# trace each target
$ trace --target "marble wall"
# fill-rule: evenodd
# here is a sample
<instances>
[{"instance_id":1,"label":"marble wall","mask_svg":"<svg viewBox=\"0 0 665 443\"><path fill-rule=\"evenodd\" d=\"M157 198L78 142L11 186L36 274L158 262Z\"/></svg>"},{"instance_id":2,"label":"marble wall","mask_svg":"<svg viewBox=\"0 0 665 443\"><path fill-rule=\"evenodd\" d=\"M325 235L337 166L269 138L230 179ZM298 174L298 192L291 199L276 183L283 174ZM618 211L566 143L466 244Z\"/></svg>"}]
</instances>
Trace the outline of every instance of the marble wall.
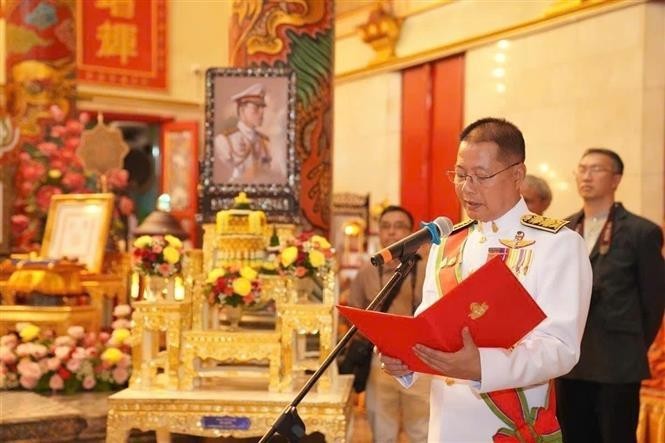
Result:
<instances>
[{"instance_id":1,"label":"marble wall","mask_svg":"<svg viewBox=\"0 0 665 443\"><path fill-rule=\"evenodd\" d=\"M527 142L527 165L530 172L546 177L553 187L554 199L548 215L564 217L580 207L572 172L583 150L592 146L603 146L617 150L627 167L617 196L629 209L661 224L665 213L665 4L661 2L631 2L598 12L515 33L510 40L499 40L470 48L466 53L465 80L465 123L487 115L506 117L515 122L524 132ZM335 94L335 118L334 191L370 192L374 202L386 197L392 201L399 197L400 153L400 72L393 71L337 82ZM468 20L475 33L484 26L495 27L492 10L473 2L475 8L452 3L408 18L407 23L417 20L420 25L406 30L400 48L427 44L427 35L449 34L453 15L460 21ZM350 36L337 41L337 68L349 69L364 52L344 51L354 46ZM519 20L513 10L510 20ZM537 2L541 10L546 2Z\"/></svg>"},{"instance_id":2,"label":"marble wall","mask_svg":"<svg viewBox=\"0 0 665 443\"><path fill-rule=\"evenodd\" d=\"M523 130L527 143L527 167L530 172L545 177L553 188L553 203L547 213L562 218L580 207L572 171L583 151L589 147L607 147L619 153L625 164L625 172L617 197L629 209L660 223L663 218L663 203L665 94L665 40L663 32L665 9L664 4L648 3L603 14L527 36L497 42L467 52L465 87L465 121L470 122L484 116L500 116L511 120Z\"/></svg>"},{"instance_id":3,"label":"marble wall","mask_svg":"<svg viewBox=\"0 0 665 443\"><path fill-rule=\"evenodd\" d=\"M400 177L401 83L401 72L382 74L351 82L336 85L334 93L334 123L333 188L334 192L351 192L361 194L371 194L372 202L377 203L386 199L393 204L399 202Z\"/></svg>"}]
</instances>

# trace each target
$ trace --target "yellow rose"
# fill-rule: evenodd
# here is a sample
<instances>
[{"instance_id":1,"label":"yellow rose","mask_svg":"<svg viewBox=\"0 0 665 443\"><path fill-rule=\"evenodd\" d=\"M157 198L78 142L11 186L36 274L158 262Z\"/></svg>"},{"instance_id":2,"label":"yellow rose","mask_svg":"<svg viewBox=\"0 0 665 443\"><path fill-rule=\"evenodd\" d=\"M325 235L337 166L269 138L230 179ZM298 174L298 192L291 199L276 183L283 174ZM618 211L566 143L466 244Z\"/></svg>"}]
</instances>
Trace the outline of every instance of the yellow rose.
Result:
<instances>
[{"instance_id":1,"label":"yellow rose","mask_svg":"<svg viewBox=\"0 0 665 443\"><path fill-rule=\"evenodd\" d=\"M51 169L48 173L49 178L56 180L60 178L62 176L62 172L59 170L55 169Z\"/></svg>"},{"instance_id":2,"label":"yellow rose","mask_svg":"<svg viewBox=\"0 0 665 443\"><path fill-rule=\"evenodd\" d=\"M23 341L26 342L32 341L34 339L38 336L40 332L40 328L37 326L32 324L28 324L21 329L19 333L20 336Z\"/></svg>"},{"instance_id":3,"label":"yellow rose","mask_svg":"<svg viewBox=\"0 0 665 443\"><path fill-rule=\"evenodd\" d=\"M298 250L296 246L291 246L284 249L281 254L281 263L283 267L287 267L294 263L297 258L298 254Z\"/></svg>"},{"instance_id":4,"label":"yellow rose","mask_svg":"<svg viewBox=\"0 0 665 443\"><path fill-rule=\"evenodd\" d=\"M325 249L330 249L331 245L326 238L323 237L318 235L315 235L311 237L310 242L314 244L317 244L320 248Z\"/></svg>"},{"instance_id":5,"label":"yellow rose","mask_svg":"<svg viewBox=\"0 0 665 443\"><path fill-rule=\"evenodd\" d=\"M141 248L146 247L151 245L152 241L152 237L147 235L145 235L138 237L134 242L134 246L138 248Z\"/></svg>"},{"instance_id":6,"label":"yellow rose","mask_svg":"<svg viewBox=\"0 0 665 443\"><path fill-rule=\"evenodd\" d=\"M240 275L245 278L249 280L253 280L257 277L258 273L252 268L248 266L244 266L240 271Z\"/></svg>"},{"instance_id":7,"label":"yellow rose","mask_svg":"<svg viewBox=\"0 0 665 443\"><path fill-rule=\"evenodd\" d=\"M275 263L271 262L265 262L262 264L262 268L268 271L275 271L277 267Z\"/></svg>"},{"instance_id":8,"label":"yellow rose","mask_svg":"<svg viewBox=\"0 0 665 443\"><path fill-rule=\"evenodd\" d=\"M225 270L220 268L221 269L214 269L208 273L206 283L214 283L218 280L217 279L225 275Z\"/></svg>"},{"instance_id":9,"label":"yellow rose","mask_svg":"<svg viewBox=\"0 0 665 443\"><path fill-rule=\"evenodd\" d=\"M131 334L129 330L125 328L119 328L114 330L110 339L111 340L112 340L114 344L122 344L126 339L130 337Z\"/></svg>"},{"instance_id":10,"label":"yellow rose","mask_svg":"<svg viewBox=\"0 0 665 443\"><path fill-rule=\"evenodd\" d=\"M243 277L237 277L233 282L233 292L241 296L245 296L251 292L251 282L247 279Z\"/></svg>"},{"instance_id":11,"label":"yellow rose","mask_svg":"<svg viewBox=\"0 0 665 443\"><path fill-rule=\"evenodd\" d=\"M105 363L113 365L119 362L123 357L123 352L118 349L114 347L107 348L102 354L101 358Z\"/></svg>"},{"instance_id":12,"label":"yellow rose","mask_svg":"<svg viewBox=\"0 0 665 443\"><path fill-rule=\"evenodd\" d=\"M164 239L165 239L168 244L173 247L179 249L181 249L183 245L182 244L181 240L174 236L170 235L165 235Z\"/></svg>"},{"instance_id":13,"label":"yellow rose","mask_svg":"<svg viewBox=\"0 0 665 443\"><path fill-rule=\"evenodd\" d=\"M180 259L181 254L180 253L175 247L171 246L167 246L162 251L164 258L168 263L173 264L177 263Z\"/></svg>"},{"instance_id":14,"label":"yellow rose","mask_svg":"<svg viewBox=\"0 0 665 443\"><path fill-rule=\"evenodd\" d=\"M326 259L323 253L317 250L313 250L309 252L309 261L312 266L316 268L318 268L325 264Z\"/></svg>"}]
</instances>

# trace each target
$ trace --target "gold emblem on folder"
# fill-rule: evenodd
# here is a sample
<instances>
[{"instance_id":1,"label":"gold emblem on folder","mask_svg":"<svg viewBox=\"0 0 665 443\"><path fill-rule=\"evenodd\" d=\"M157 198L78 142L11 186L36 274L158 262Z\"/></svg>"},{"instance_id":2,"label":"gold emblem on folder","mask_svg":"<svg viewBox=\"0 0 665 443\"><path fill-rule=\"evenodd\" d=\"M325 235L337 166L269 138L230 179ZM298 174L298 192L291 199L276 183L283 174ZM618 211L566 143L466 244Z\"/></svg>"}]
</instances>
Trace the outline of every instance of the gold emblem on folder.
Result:
<instances>
[{"instance_id":1,"label":"gold emblem on folder","mask_svg":"<svg viewBox=\"0 0 665 443\"><path fill-rule=\"evenodd\" d=\"M470 304L470 313L468 314L471 319L475 320L481 317L486 313L489 308L489 307L486 302L480 303L475 302Z\"/></svg>"}]
</instances>

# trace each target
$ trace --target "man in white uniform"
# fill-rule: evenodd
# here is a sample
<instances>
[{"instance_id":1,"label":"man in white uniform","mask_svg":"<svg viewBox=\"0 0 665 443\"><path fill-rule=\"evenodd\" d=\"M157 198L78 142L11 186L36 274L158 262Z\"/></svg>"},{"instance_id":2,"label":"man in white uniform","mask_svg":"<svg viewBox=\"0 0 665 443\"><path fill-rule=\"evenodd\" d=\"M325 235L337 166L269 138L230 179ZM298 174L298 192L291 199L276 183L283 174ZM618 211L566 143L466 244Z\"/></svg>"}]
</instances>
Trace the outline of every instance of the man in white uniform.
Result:
<instances>
[{"instance_id":1,"label":"man in white uniform","mask_svg":"<svg viewBox=\"0 0 665 443\"><path fill-rule=\"evenodd\" d=\"M269 150L269 138L257 129L263 124L264 110L266 106L265 97L266 90L262 84L257 83L231 97L237 106L237 112L238 122L236 126L215 137L214 142L214 161L213 180L217 183L227 182L244 184L249 183L270 183L274 180L269 173L272 160Z\"/></svg>"},{"instance_id":2,"label":"man in white uniform","mask_svg":"<svg viewBox=\"0 0 665 443\"><path fill-rule=\"evenodd\" d=\"M590 264L584 241L577 233L564 227L565 222L530 214L520 194L520 186L526 173L524 139L518 128L503 119L487 118L474 122L462 131L456 166L449 174L464 209L472 220L459 235L465 235L465 241L453 242L452 237L446 242L459 244L457 251L448 251L445 243L431 247L423 290L423 301L417 311L421 312L451 289L436 284L447 269L454 270L459 282L490 259L499 254L548 317L511 349L477 347L466 329L461 331L463 346L458 352L446 353L420 345L413 348L416 355L441 375L431 381L429 441L439 443L507 441L535 441L534 436L548 436L548 441L562 441L551 397L550 380L568 372L579 359L580 345L589 306L592 280ZM382 354L381 359L383 369L408 387L416 376L399 360ZM519 406L511 409L493 397L504 394ZM542 408L531 416L521 411L535 412L534 408Z\"/></svg>"}]
</instances>

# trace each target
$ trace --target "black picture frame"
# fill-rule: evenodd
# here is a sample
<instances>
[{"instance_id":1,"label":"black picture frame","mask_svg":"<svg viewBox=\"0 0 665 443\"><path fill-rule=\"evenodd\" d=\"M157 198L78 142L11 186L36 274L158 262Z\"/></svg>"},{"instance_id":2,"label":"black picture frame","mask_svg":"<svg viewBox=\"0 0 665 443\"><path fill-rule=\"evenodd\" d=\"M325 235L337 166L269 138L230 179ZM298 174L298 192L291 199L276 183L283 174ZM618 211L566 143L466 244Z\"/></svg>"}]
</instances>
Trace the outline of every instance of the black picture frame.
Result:
<instances>
[{"instance_id":1,"label":"black picture frame","mask_svg":"<svg viewBox=\"0 0 665 443\"><path fill-rule=\"evenodd\" d=\"M199 187L199 206L198 221L204 223L214 222L216 212L233 207L233 198L243 191L253 202L253 209L264 211L270 222L298 224L300 220L299 194L300 182L300 167L295 146L296 104L296 80L294 71L287 68L211 68L206 71L205 91L206 95L205 114L205 145ZM222 156L215 147L221 133L226 137L240 130L238 126L238 102L231 99L243 91L255 89L257 84L262 85L265 96L265 108L260 131L272 150L269 173L237 179L230 178L227 168L233 168L232 163L220 166Z\"/></svg>"}]
</instances>

